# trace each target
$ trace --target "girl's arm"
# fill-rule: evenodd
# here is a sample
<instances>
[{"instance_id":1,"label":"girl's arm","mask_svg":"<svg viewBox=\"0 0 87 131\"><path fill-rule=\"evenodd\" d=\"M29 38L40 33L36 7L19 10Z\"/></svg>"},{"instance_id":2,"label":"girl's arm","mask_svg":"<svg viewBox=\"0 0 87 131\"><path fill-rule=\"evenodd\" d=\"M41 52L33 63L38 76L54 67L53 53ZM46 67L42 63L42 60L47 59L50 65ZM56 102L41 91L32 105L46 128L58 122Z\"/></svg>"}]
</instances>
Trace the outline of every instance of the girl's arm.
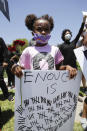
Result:
<instances>
[{"instance_id":1,"label":"girl's arm","mask_svg":"<svg viewBox=\"0 0 87 131\"><path fill-rule=\"evenodd\" d=\"M62 65L62 61L60 64L56 65L56 70L68 70L69 72L69 77L72 78L76 76L77 74L77 69L72 67L68 65Z\"/></svg>"}]
</instances>

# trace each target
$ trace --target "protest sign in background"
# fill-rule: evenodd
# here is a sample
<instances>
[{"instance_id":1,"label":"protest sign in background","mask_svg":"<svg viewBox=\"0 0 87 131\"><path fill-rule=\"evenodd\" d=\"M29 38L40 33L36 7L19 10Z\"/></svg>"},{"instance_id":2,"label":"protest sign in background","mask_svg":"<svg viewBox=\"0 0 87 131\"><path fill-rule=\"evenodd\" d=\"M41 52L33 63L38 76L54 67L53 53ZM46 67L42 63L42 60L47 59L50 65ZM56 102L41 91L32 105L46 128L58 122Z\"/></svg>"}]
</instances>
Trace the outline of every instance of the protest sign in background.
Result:
<instances>
[{"instance_id":1,"label":"protest sign in background","mask_svg":"<svg viewBox=\"0 0 87 131\"><path fill-rule=\"evenodd\" d=\"M86 17L85 25L86 23L87 25L87 11L82 11L84 17L85 15Z\"/></svg>"},{"instance_id":2,"label":"protest sign in background","mask_svg":"<svg viewBox=\"0 0 87 131\"><path fill-rule=\"evenodd\" d=\"M85 78L87 82L87 47L83 46L80 47L75 49L74 48L74 52L78 62L85 77Z\"/></svg>"},{"instance_id":3,"label":"protest sign in background","mask_svg":"<svg viewBox=\"0 0 87 131\"><path fill-rule=\"evenodd\" d=\"M63 130L69 131L73 131L73 127L77 102L81 78L81 72L78 72L78 74L74 79L70 79L69 81L69 76L68 71L30 71L26 70L25 72L24 70L24 75L21 80L16 77L16 87L15 106L15 131L29 131L27 130L34 131L65 131Z\"/></svg>"},{"instance_id":4,"label":"protest sign in background","mask_svg":"<svg viewBox=\"0 0 87 131\"><path fill-rule=\"evenodd\" d=\"M8 1L6 0L0 0L0 9L7 19L10 21L9 10Z\"/></svg>"}]
</instances>

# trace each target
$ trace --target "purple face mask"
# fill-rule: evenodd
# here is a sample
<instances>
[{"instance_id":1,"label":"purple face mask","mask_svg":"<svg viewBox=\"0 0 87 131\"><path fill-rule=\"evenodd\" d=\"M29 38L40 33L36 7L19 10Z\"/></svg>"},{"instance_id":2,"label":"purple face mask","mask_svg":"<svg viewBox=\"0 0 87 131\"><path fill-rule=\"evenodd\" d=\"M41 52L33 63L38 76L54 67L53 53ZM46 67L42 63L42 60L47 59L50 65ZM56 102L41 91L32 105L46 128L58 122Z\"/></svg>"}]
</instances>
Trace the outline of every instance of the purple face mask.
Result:
<instances>
[{"instance_id":1,"label":"purple face mask","mask_svg":"<svg viewBox=\"0 0 87 131\"><path fill-rule=\"evenodd\" d=\"M50 34L46 35L42 35L40 34L34 33L34 37L32 38L37 42L35 43L45 44L43 43L48 43L49 38L50 40L51 35Z\"/></svg>"}]
</instances>

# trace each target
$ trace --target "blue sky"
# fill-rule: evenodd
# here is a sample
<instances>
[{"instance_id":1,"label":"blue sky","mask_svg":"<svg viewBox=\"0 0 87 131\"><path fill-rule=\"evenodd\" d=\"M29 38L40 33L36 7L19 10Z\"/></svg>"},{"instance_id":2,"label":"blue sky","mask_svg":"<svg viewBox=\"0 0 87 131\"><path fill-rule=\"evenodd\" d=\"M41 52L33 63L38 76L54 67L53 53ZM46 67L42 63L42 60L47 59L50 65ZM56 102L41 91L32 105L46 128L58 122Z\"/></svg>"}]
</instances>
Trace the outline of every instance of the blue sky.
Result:
<instances>
[{"instance_id":1,"label":"blue sky","mask_svg":"<svg viewBox=\"0 0 87 131\"><path fill-rule=\"evenodd\" d=\"M3 37L4 41L5 39L6 44L11 44L13 40L15 40L21 38L25 38L29 40L32 38L31 32L26 28L25 23L25 18L27 15L32 13L38 16L38 17L44 15L44 14L48 14L53 17L54 21L54 28L51 34L52 35L50 40L49 43L53 45L57 45L58 43L62 43L61 36L62 30L64 30L66 28L70 29L72 32L72 36L73 34L72 40L73 40L78 32L82 22L83 18L82 11L87 11L87 0L8 0L10 16L10 22L8 21L2 13L0 10L0 37Z\"/></svg>"}]
</instances>

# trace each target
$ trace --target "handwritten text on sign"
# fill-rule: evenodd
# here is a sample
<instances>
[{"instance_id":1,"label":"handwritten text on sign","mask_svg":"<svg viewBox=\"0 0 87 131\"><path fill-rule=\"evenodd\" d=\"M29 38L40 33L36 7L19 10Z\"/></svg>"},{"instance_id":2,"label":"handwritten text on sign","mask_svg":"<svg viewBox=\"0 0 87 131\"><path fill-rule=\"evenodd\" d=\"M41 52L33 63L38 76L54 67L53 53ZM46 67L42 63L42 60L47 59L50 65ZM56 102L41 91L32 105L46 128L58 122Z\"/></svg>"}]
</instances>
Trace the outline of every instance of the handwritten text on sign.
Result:
<instances>
[{"instance_id":1,"label":"handwritten text on sign","mask_svg":"<svg viewBox=\"0 0 87 131\"><path fill-rule=\"evenodd\" d=\"M16 80L16 89L15 108L15 131L22 131L20 130L27 131L61 131L59 130L64 131L65 128L68 131L74 130L73 129L73 125L75 112L80 83L81 75L79 71L78 76L71 80L69 80L69 76L67 71L30 71L26 70L25 72L20 84L20 81L17 77ZM21 88L20 86L21 83ZM21 102L22 100L22 104Z\"/></svg>"}]
</instances>

